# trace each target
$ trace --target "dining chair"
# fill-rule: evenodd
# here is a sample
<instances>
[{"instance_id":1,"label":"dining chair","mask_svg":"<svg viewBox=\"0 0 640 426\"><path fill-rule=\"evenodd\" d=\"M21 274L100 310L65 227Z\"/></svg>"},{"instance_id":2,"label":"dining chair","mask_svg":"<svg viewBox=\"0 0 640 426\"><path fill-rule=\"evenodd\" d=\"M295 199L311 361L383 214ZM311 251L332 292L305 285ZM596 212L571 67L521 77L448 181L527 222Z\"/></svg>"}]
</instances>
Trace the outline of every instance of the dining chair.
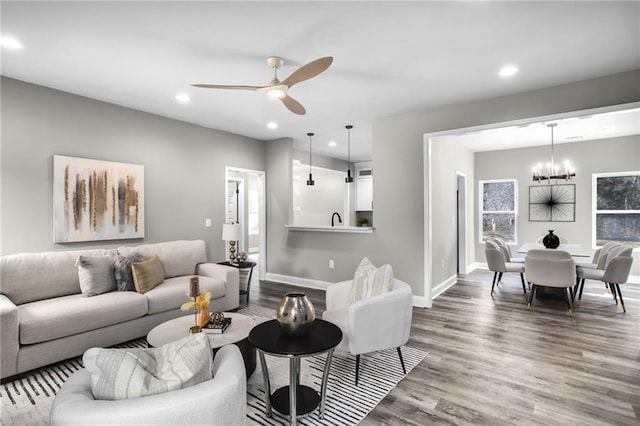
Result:
<instances>
[{"instance_id":1,"label":"dining chair","mask_svg":"<svg viewBox=\"0 0 640 426\"><path fill-rule=\"evenodd\" d=\"M568 251L557 249L533 249L528 251L525 257L525 263L526 261L526 257L531 254L538 258L542 258L546 259L557 260L572 259L571 255Z\"/></svg>"},{"instance_id":2,"label":"dining chair","mask_svg":"<svg viewBox=\"0 0 640 426\"><path fill-rule=\"evenodd\" d=\"M593 256L590 262L577 262L576 265L578 267L594 269L604 269L604 264L606 260L606 257L611 250L616 247L620 246L620 243L616 242L606 242L601 248L597 249Z\"/></svg>"},{"instance_id":3,"label":"dining chair","mask_svg":"<svg viewBox=\"0 0 640 426\"><path fill-rule=\"evenodd\" d=\"M524 263L524 257L515 257L512 252L510 246L502 239L497 237L492 239L499 247L503 253L506 262L519 263Z\"/></svg>"},{"instance_id":4,"label":"dining chair","mask_svg":"<svg viewBox=\"0 0 640 426\"><path fill-rule=\"evenodd\" d=\"M493 296L496 283L500 283L503 273L508 272L519 273L521 279L524 295L526 298L526 288L524 279L525 265L522 263L518 263L506 262L503 252L497 244L493 241L487 240L485 243L485 253L489 270L494 272L491 291L491 295Z\"/></svg>"},{"instance_id":5,"label":"dining chair","mask_svg":"<svg viewBox=\"0 0 640 426\"><path fill-rule=\"evenodd\" d=\"M624 313L626 310L619 285L627 282L633 260L632 253L633 248L621 245L608 252L604 268L605 269L577 268L577 278L579 282L579 292L576 286L576 292L578 293L577 306L580 306L584 285L586 279L599 280L603 282L608 286L617 305L619 297Z\"/></svg>"},{"instance_id":6,"label":"dining chair","mask_svg":"<svg viewBox=\"0 0 640 426\"><path fill-rule=\"evenodd\" d=\"M575 272L575 262L567 252L560 250L532 249L534 250L529 250L525 258L525 266L527 279L532 285L527 306L528 311L530 309L533 301L533 297L539 286L560 288L564 288L563 295L568 307L568 312L569 316L573 317L573 308L572 303Z\"/></svg>"}]
</instances>

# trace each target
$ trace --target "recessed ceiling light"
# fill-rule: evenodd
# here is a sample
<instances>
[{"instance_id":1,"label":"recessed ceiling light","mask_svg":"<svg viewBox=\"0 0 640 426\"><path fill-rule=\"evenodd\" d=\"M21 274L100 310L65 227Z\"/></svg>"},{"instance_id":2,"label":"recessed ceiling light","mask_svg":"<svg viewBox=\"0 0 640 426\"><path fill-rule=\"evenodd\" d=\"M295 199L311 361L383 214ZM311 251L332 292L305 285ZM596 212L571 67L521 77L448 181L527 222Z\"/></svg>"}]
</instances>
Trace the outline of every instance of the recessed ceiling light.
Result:
<instances>
[{"instance_id":1,"label":"recessed ceiling light","mask_svg":"<svg viewBox=\"0 0 640 426\"><path fill-rule=\"evenodd\" d=\"M519 68L513 65L507 65L500 69L498 75L502 77L507 77L515 75L519 70Z\"/></svg>"},{"instance_id":2,"label":"recessed ceiling light","mask_svg":"<svg viewBox=\"0 0 640 426\"><path fill-rule=\"evenodd\" d=\"M266 124L269 129L276 129L278 128L278 124L274 122L270 122Z\"/></svg>"},{"instance_id":3,"label":"recessed ceiling light","mask_svg":"<svg viewBox=\"0 0 640 426\"><path fill-rule=\"evenodd\" d=\"M181 93L176 95L176 100L181 103L186 103L190 102L190 98L187 94Z\"/></svg>"},{"instance_id":4,"label":"recessed ceiling light","mask_svg":"<svg viewBox=\"0 0 640 426\"><path fill-rule=\"evenodd\" d=\"M8 48L17 50L25 48L24 47L22 43L21 43L17 40L11 37L5 36L1 36L0 39L0 45L1 45Z\"/></svg>"},{"instance_id":5,"label":"recessed ceiling light","mask_svg":"<svg viewBox=\"0 0 640 426\"><path fill-rule=\"evenodd\" d=\"M330 141L328 144L329 147L334 147L338 144L334 141Z\"/></svg>"}]
</instances>

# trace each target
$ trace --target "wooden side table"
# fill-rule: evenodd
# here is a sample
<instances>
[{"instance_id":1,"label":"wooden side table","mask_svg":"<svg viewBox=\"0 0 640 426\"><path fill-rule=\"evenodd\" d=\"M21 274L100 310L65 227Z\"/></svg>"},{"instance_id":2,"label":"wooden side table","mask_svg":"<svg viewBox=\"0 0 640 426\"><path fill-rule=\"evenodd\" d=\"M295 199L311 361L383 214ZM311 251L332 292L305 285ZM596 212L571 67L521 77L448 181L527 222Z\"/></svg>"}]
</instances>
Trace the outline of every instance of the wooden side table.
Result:
<instances>
[{"instance_id":1,"label":"wooden side table","mask_svg":"<svg viewBox=\"0 0 640 426\"><path fill-rule=\"evenodd\" d=\"M256 262L248 261L240 262L236 264L233 264L228 261L223 262L218 262L218 264L229 266L237 268L241 271L248 271L248 278L246 283L240 282L240 296L246 295L247 303L249 300L250 287L252 278L253 270L257 264ZM246 284L246 290L242 290L243 284ZM242 278L243 273L240 277Z\"/></svg>"}]
</instances>

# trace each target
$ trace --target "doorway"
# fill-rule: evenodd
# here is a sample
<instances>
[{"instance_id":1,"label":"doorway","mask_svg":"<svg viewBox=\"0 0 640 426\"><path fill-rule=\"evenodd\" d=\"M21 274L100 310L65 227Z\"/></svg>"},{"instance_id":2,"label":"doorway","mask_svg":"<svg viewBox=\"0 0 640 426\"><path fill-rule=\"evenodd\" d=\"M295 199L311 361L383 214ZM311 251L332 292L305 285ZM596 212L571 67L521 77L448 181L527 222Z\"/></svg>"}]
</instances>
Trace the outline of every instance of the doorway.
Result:
<instances>
[{"instance_id":1,"label":"doorway","mask_svg":"<svg viewBox=\"0 0 640 426\"><path fill-rule=\"evenodd\" d=\"M247 253L247 258L257 263L258 274L253 273L252 286L256 279L264 281L266 274L266 219L265 196L265 172L231 167L225 167L225 223L237 222L241 224L243 237L238 243L238 251Z\"/></svg>"}]
</instances>

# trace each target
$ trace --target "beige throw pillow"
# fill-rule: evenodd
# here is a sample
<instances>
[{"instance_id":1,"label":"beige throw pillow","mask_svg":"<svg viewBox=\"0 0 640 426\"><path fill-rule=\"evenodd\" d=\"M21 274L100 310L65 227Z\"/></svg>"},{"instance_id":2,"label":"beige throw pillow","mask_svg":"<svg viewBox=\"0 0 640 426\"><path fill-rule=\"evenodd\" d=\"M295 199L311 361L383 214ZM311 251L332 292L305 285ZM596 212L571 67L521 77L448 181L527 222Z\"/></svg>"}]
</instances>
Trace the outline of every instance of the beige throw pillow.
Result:
<instances>
[{"instance_id":1,"label":"beige throw pillow","mask_svg":"<svg viewBox=\"0 0 640 426\"><path fill-rule=\"evenodd\" d=\"M351 296L351 302L369 298L383 293L388 291L392 288L393 280L393 274L392 267L387 264L377 268L373 264L367 257L363 258L354 275Z\"/></svg>"},{"instance_id":2,"label":"beige throw pillow","mask_svg":"<svg viewBox=\"0 0 640 426\"><path fill-rule=\"evenodd\" d=\"M83 356L83 363L91 377L91 388L94 398L98 400L116 400L139 397L181 389L212 379L212 356L210 344L206 332L192 336L189 336L172 343L156 348L145 349L135 348L112 349L92 348L86 351ZM194 407L194 409L206 409L206 407Z\"/></svg>"},{"instance_id":3,"label":"beige throw pillow","mask_svg":"<svg viewBox=\"0 0 640 426\"><path fill-rule=\"evenodd\" d=\"M164 271L163 266L158 256L154 256L142 262L133 263L131 266L133 275L134 283L136 291L143 294L160 284L164 281Z\"/></svg>"}]
</instances>

